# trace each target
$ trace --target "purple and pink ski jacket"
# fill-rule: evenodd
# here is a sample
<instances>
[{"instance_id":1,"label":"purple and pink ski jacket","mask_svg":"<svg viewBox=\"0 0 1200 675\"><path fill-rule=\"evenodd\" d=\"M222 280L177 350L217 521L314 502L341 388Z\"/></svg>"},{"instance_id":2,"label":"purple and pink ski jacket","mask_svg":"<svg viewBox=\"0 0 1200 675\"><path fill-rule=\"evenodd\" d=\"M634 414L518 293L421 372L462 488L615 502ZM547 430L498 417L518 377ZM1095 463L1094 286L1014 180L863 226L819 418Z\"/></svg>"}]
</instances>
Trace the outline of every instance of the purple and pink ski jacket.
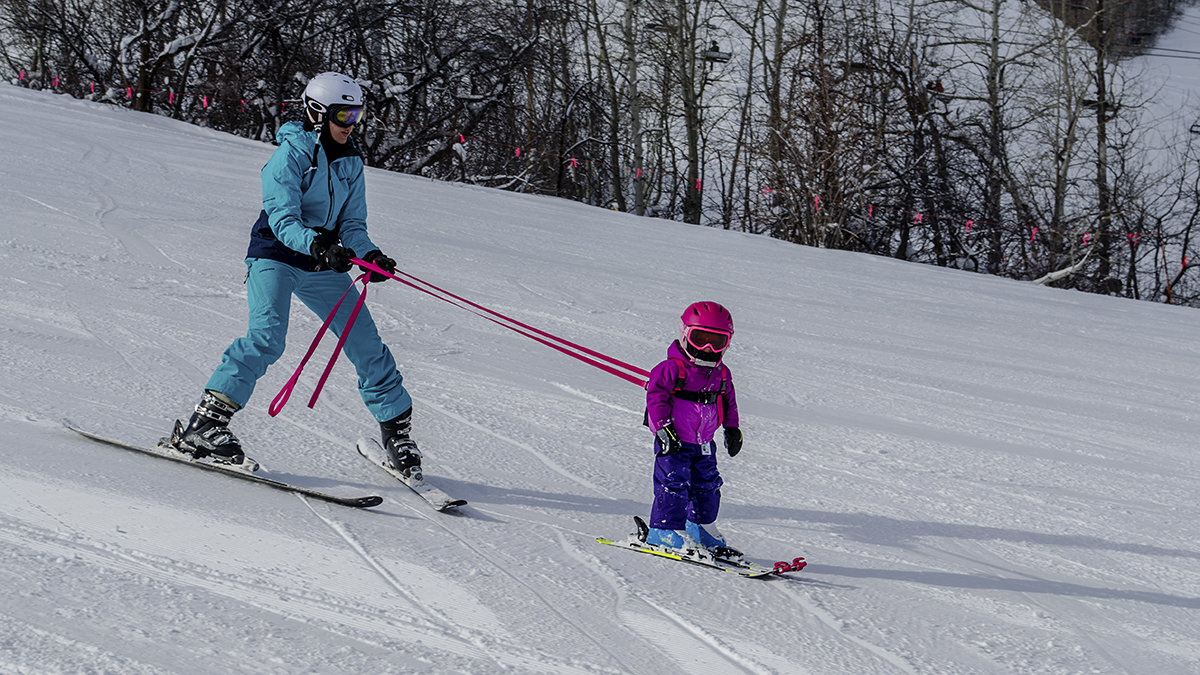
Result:
<instances>
[{"instance_id":1,"label":"purple and pink ski jacket","mask_svg":"<svg viewBox=\"0 0 1200 675\"><path fill-rule=\"evenodd\" d=\"M668 358L652 369L647 387L647 408L649 429L655 433L668 422L673 422L681 441L686 443L705 444L712 441L719 427L738 428L739 423L734 386L729 369L722 363L714 367L700 367L691 362L676 342L672 342L667 352ZM708 404L684 400L671 394L675 391L681 367L684 375L682 390L694 392L720 392L724 380L725 392L716 403Z\"/></svg>"}]
</instances>

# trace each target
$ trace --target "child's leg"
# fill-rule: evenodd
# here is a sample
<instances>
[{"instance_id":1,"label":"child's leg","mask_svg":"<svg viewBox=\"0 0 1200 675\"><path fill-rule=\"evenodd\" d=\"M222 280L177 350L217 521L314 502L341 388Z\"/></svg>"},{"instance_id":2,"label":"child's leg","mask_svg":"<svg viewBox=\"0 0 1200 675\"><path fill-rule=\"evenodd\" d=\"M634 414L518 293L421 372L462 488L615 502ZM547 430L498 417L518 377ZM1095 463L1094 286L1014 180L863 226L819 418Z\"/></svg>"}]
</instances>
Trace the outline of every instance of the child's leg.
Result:
<instances>
[{"instance_id":1,"label":"child's leg","mask_svg":"<svg viewBox=\"0 0 1200 675\"><path fill-rule=\"evenodd\" d=\"M717 466L714 442L704 445L702 450L695 455L690 474L690 500L687 510L687 521L705 525L715 522L718 515L721 497L720 488L723 484Z\"/></svg>"},{"instance_id":2,"label":"child's leg","mask_svg":"<svg viewBox=\"0 0 1200 675\"><path fill-rule=\"evenodd\" d=\"M674 455L656 456L654 474L654 501L651 509L649 527L673 530L683 530L687 521L692 464L695 446L684 443L684 449Z\"/></svg>"}]
</instances>

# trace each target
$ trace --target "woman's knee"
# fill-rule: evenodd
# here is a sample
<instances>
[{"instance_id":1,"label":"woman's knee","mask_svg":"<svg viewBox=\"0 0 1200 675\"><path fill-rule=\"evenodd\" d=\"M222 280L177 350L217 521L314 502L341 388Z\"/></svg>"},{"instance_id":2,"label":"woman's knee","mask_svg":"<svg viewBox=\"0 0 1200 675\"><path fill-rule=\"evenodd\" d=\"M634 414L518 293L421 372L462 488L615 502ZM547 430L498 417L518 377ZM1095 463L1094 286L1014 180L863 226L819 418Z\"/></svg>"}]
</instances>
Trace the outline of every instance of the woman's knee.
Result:
<instances>
[{"instance_id":1,"label":"woman's knee","mask_svg":"<svg viewBox=\"0 0 1200 675\"><path fill-rule=\"evenodd\" d=\"M252 351L267 365L272 364L281 358L284 352L286 344L286 333L281 333L267 329L256 329L252 327L243 339L248 345L248 351Z\"/></svg>"}]
</instances>

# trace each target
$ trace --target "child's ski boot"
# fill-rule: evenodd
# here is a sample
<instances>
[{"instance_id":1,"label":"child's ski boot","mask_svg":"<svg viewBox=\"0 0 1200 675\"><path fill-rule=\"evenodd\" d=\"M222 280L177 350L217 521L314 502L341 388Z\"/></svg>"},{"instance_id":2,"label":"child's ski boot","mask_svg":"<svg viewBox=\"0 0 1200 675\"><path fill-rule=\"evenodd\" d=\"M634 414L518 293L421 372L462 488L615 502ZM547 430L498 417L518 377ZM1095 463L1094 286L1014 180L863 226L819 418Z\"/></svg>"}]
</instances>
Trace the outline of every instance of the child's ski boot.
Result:
<instances>
[{"instance_id":1,"label":"child's ski boot","mask_svg":"<svg viewBox=\"0 0 1200 675\"><path fill-rule=\"evenodd\" d=\"M686 534L693 540L713 554L714 557L735 562L742 562L744 556L741 552L727 545L724 535L715 527L715 522L703 525L688 520L685 529Z\"/></svg>"},{"instance_id":2,"label":"child's ski boot","mask_svg":"<svg viewBox=\"0 0 1200 675\"><path fill-rule=\"evenodd\" d=\"M700 546L683 530L674 530L659 528L651 528L639 517L635 516L634 518L638 531L635 535L639 541L648 546L672 552L684 557L695 559L711 559L712 555L704 547Z\"/></svg>"},{"instance_id":3,"label":"child's ski boot","mask_svg":"<svg viewBox=\"0 0 1200 675\"><path fill-rule=\"evenodd\" d=\"M656 546L673 549L684 549L687 543L685 533L681 531L657 528L649 528L645 541L646 544Z\"/></svg>"}]
</instances>

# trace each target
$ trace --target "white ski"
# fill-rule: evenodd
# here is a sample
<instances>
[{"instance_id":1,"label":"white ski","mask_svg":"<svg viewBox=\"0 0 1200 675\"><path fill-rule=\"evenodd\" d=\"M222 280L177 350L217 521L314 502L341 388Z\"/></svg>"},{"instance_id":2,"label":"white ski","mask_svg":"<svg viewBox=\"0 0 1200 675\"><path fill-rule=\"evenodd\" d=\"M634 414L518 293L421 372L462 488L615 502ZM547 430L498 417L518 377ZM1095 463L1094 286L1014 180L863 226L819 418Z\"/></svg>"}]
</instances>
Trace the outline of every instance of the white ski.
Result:
<instances>
[{"instance_id":1,"label":"white ski","mask_svg":"<svg viewBox=\"0 0 1200 675\"><path fill-rule=\"evenodd\" d=\"M358 453L375 465L388 473L418 494L436 510L442 512L450 511L467 504L466 500L454 498L438 488L430 484L428 479L410 480L395 470L388 464L385 451L379 442L374 439L359 438L356 447Z\"/></svg>"},{"instance_id":2,"label":"white ski","mask_svg":"<svg viewBox=\"0 0 1200 675\"><path fill-rule=\"evenodd\" d=\"M133 444L92 433L74 426L70 421L64 420L63 423L66 428L81 436L100 443L184 464L208 471L214 472L277 489L295 493L336 504L358 508L373 507L382 503L382 498L375 495L359 497L341 497L267 478L236 465L212 463L196 460L166 444L167 439L163 439L158 446L148 447ZM258 468L257 463L253 463L254 469Z\"/></svg>"}]
</instances>

